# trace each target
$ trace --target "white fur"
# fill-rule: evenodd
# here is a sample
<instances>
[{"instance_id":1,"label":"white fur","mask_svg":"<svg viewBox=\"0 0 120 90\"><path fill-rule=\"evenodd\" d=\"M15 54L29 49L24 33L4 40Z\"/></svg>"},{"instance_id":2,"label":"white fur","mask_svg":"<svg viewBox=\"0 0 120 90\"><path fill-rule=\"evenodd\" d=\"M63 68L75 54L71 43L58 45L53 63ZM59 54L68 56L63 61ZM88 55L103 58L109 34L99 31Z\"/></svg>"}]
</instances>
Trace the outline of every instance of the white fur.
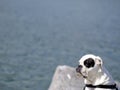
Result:
<instances>
[{"instance_id":1,"label":"white fur","mask_svg":"<svg viewBox=\"0 0 120 90\"><path fill-rule=\"evenodd\" d=\"M114 80L113 80L111 75L109 73L105 68L103 65L103 63L102 59L98 56L92 55L93 54L88 54L84 56L79 60L79 65L82 65L83 66L81 72L82 75L87 77L88 78L84 78L84 83L86 84L99 85L103 84L101 85L111 85L115 84ZM89 58L92 58L95 62L95 66L90 68L87 68L85 67L83 62L87 59ZM97 88L93 89L89 88L86 87L85 90L113 90L111 89L107 89Z\"/></svg>"}]
</instances>

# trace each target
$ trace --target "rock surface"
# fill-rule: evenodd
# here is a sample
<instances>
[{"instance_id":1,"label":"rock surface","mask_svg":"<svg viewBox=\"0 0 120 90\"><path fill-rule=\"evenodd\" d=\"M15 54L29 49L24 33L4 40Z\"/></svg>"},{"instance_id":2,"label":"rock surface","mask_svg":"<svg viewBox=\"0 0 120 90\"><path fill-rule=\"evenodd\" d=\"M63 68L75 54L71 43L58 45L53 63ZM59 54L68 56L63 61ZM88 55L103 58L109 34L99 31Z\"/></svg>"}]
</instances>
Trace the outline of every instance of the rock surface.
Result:
<instances>
[{"instance_id":1,"label":"rock surface","mask_svg":"<svg viewBox=\"0 0 120 90\"><path fill-rule=\"evenodd\" d=\"M53 77L52 83L51 84L48 90L82 90L84 84L83 81L82 76L80 79L80 77L76 75L75 68L74 68L67 66L58 66Z\"/></svg>"},{"instance_id":2,"label":"rock surface","mask_svg":"<svg viewBox=\"0 0 120 90\"><path fill-rule=\"evenodd\" d=\"M63 65L65 66L58 66L53 77L52 83L51 84L48 90L83 90L84 84L82 76L78 76L76 73L75 68L67 66ZM120 87L120 83L117 82L117 83Z\"/></svg>"}]
</instances>

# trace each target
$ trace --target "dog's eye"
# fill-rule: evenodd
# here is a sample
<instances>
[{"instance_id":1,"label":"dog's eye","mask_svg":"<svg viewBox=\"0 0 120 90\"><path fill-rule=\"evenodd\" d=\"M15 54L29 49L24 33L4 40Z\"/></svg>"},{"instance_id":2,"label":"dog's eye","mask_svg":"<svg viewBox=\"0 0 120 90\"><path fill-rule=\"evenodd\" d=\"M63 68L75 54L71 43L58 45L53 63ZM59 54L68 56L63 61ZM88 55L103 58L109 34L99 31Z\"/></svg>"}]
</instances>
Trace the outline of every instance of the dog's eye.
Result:
<instances>
[{"instance_id":1,"label":"dog's eye","mask_svg":"<svg viewBox=\"0 0 120 90\"><path fill-rule=\"evenodd\" d=\"M85 60L84 63L84 64L87 68L94 67L95 63L93 59L91 58L89 58Z\"/></svg>"}]
</instances>

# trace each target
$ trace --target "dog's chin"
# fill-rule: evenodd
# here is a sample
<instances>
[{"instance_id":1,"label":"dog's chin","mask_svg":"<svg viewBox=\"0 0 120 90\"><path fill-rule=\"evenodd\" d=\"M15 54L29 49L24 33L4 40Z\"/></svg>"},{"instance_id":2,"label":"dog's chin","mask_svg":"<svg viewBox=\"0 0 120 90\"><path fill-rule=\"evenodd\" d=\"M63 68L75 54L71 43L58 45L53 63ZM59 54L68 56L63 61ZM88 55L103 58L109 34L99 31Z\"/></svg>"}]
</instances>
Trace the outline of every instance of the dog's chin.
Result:
<instances>
[{"instance_id":1,"label":"dog's chin","mask_svg":"<svg viewBox=\"0 0 120 90\"><path fill-rule=\"evenodd\" d=\"M88 77L84 75L80 72L76 74L79 76L83 76L81 77L86 78Z\"/></svg>"},{"instance_id":2,"label":"dog's chin","mask_svg":"<svg viewBox=\"0 0 120 90\"><path fill-rule=\"evenodd\" d=\"M82 74L81 74L83 78L87 78L87 76L86 76Z\"/></svg>"}]
</instances>

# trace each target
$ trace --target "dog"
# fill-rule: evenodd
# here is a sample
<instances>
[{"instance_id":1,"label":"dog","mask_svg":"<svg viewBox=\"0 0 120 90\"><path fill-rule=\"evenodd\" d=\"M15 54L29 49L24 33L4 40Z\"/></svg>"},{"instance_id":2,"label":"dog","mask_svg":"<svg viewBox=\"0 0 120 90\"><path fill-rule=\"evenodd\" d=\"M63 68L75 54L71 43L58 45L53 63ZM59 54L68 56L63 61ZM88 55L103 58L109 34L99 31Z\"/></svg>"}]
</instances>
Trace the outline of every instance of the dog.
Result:
<instances>
[{"instance_id":1,"label":"dog","mask_svg":"<svg viewBox=\"0 0 120 90\"><path fill-rule=\"evenodd\" d=\"M83 75L85 86L83 89L84 90L118 90L118 88L115 83L112 77L103 65L103 60L98 56L91 54L86 54L88 55L84 55L79 61L79 64L77 68L76 67L76 72L80 74L82 77Z\"/></svg>"}]
</instances>

